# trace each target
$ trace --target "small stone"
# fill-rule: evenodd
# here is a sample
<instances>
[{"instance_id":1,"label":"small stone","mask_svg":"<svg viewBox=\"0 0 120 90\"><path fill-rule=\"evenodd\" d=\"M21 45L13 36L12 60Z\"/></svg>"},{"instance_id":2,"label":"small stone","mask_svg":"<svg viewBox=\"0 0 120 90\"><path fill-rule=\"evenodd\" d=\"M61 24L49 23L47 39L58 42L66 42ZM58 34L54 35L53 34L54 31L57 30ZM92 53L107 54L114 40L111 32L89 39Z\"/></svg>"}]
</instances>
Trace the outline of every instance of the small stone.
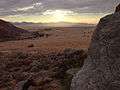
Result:
<instances>
[{"instance_id":1,"label":"small stone","mask_svg":"<svg viewBox=\"0 0 120 90\"><path fill-rule=\"evenodd\" d=\"M14 90L23 90L23 88L24 84L28 81L26 80L24 81L18 82L15 87Z\"/></svg>"},{"instance_id":2,"label":"small stone","mask_svg":"<svg viewBox=\"0 0 120 90\"><path fill-rule=\"evenodd\" d=\"M28 90L29 87L33 84L33 80L31 79L26 79L28 80L18 82L15 87L14 90Z\"/></svg>"}]
</instances>

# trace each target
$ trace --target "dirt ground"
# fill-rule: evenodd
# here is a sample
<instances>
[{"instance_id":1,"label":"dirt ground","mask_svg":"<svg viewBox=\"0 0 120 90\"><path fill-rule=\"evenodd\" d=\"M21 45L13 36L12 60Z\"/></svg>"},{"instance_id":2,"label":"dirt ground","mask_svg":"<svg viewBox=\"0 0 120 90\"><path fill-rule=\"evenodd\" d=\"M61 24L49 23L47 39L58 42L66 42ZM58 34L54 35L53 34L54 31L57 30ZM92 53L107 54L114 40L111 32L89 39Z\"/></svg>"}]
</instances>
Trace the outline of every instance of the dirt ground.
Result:
<instances>
[{"instance_id":1,"label":"dirt ground","mask_svg":"<svg viewBox=\"0 0 120 90\"><path fill-rule=\"evenodd\" d=\"M33 51L40 50L45 52L62 50L66 48L88 48L88 47L90 43L92 34L93 34L94 28L93 26L92 28L86 27L75 27L70 28L51 28L53 29L46 31L42 30L38 30L44 32L50 35L51 36L38 38L34 39L31 39L15 41L0 42L0 51L4 52L20 50L18 51ZM30 45L33 44L33 46L31 47L28 46Z\"/></svg>"}]
</instances>

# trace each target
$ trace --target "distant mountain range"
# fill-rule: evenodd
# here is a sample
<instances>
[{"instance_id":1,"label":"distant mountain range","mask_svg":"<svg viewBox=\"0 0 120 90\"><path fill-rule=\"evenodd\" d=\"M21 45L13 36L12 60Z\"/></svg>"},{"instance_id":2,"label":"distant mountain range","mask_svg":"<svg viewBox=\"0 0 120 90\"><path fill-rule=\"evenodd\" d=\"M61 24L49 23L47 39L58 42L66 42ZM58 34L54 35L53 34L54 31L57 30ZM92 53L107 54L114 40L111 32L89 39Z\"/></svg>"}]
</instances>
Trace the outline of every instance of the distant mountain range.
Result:
<instances>
[{"instance_id":1,"label":"distant mountain range","mask_svg":"<svg viewBox=\"0 0 120 90\"><path fill-rule=\"evenodd\" d=\"M95 26L95 24L79 23L71 23L65 22L51 23L36 23L28 22L24 22L18 23L20 22L14 22L13 24L19 27L36 27L34 28L39 27L39 28L50 27L86 27L87 25L87 27L91 26Z\"/></svg>"}]
</instances>

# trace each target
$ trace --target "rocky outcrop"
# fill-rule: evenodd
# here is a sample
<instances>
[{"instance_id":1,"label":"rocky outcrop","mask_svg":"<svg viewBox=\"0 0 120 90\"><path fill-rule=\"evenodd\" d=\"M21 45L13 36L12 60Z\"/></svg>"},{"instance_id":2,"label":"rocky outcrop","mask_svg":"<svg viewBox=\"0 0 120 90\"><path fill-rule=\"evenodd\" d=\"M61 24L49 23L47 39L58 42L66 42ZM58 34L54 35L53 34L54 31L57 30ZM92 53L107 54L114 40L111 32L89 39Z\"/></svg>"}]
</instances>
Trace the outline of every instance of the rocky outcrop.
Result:
<instances>
[{"instance_id":1,"label":"rocky outcrop","mask_svg":"<svg viewBox=\"0 0 120 90\"><path fill-rule=\"evenodd\" d=\"M120 3L116 8L115 12L120 12Z\"/></svg>"},{"instance_id":2,"label":"rocky outcrop","mask_svg":"<svg viewBox=\"0 0 120 90\"><path fill-rule=\"evenodd\" d=\"M118 9L117 9L116 13L109 15L101 19L93 35L92 40L90 47L88 51L88 57L85 61L83 68L75 75L72 81L71 88L71 90L120 90L120 14L119 9ZM119 6L117 7L119 8Z\"/></svg>"}]
</instances>

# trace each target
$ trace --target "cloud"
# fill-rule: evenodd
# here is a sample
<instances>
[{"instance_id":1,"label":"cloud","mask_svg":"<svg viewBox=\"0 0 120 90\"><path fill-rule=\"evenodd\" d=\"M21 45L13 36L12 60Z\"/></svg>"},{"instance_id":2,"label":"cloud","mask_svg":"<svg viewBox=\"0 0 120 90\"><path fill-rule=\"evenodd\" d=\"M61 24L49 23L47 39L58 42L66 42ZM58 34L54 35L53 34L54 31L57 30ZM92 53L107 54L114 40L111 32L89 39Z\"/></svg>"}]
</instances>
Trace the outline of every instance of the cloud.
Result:
<instances>
[{"instance_id":1,"label":"cloud","mask_svg":"<svg viewBox=\"0 0 120 90\"><path fill-rule=\"evenodd\" d=\"M46 15L50 15L61 14L67 16L65 15L70 15L75 14L73 11L67 10L47 10L41 14Z\"/></svg>"},{"instance_id":2,"label":"cloud","mask_svg":"<svg viewBox=\"0 0 120 90\"><path fill-rule=\"evenodd\" d=\"M48 11L49 10L64 10L69 12L70 11L74 12L75 13L110 13L114 11L115 6L119 3L120 3L120 0L0 0L0 16L18 15L20 14L21 15L41 14Z\"/></svg>"},{"instance_id":3,"label":"cloud","mask_svg":"<svg viewBox=\"0 0 120 90\"><path fill-rule=\"evenodd\" d=\"M27 11L34 8L34 6L27 6L29 7L19 8L15 11Z\"/></svg>"}]
</instances>

